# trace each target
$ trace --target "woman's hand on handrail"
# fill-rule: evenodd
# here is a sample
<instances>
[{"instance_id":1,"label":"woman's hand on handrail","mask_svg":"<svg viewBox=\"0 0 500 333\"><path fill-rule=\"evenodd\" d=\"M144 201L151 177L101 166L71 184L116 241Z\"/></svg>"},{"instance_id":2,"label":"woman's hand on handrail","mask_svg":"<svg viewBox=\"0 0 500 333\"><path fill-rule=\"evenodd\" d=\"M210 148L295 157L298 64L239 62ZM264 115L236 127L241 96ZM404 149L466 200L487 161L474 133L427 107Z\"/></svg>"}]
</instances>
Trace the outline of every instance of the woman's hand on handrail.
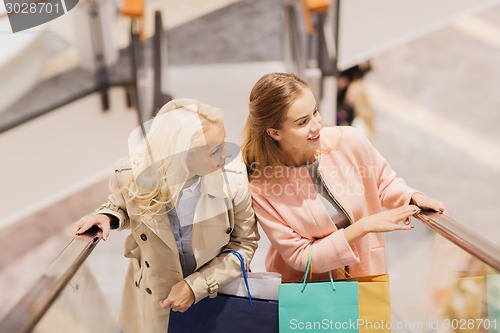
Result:
<instances>
[{"instance_id":1,"label":"woman's hand on handrail","mask_svg":"<svg viewBox=\"0 0 500 333\"><path fill-rule=\"evenodd\" d=\"M106 215L102 214L97 214L93 215L88 215L83 217L73 225L72 233L72 237L76 238L83 234L93 226L97 226L101 230L96 236L105 240L108 238L110 231L110 217Z\"/></svg>"}]
</instances>

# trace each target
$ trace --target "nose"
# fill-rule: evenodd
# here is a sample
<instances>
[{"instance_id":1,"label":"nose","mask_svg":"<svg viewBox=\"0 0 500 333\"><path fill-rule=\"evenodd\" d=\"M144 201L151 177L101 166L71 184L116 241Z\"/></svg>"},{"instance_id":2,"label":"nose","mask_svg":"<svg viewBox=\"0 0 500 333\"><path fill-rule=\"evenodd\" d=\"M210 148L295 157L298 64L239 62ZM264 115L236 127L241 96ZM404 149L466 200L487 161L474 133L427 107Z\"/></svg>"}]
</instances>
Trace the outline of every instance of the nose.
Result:
<instances>
[{"instance_id":1,"label":"nose","mask_svg":"<svg viewBox=\"0 0 500 333\"><path fill-rule=\"evenodd\" d=\"M311 132L315 132L319 131L322 127L322 119L320 115L316 116L318 117L313 117L312 119Z\"/></svg>"}]
</instances>

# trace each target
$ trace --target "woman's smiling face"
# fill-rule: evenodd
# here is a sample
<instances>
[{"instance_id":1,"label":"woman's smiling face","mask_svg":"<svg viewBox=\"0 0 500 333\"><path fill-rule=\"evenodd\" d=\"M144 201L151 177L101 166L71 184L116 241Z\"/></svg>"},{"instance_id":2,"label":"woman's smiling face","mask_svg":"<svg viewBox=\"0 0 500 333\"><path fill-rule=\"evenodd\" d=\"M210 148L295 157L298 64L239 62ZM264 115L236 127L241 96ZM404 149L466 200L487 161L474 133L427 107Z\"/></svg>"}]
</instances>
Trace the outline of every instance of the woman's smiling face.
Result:
<instances>
[{"instance_id":1,"label":"woman's smiling face","mask_svg":"<svg viewBox=\"0 0 500 333\"><path fill-rule=\"evenodd\" d=\"M277 141L284 158L291 161L294 165L302 165L307 163L314 159L314 154L320 147L320 134L322 117L319 113L316 100L312 92L309 88L304 88L300 96L291 106L288 111L280 129L268 129L267 133Z\"/></svg>"}]
</instances>

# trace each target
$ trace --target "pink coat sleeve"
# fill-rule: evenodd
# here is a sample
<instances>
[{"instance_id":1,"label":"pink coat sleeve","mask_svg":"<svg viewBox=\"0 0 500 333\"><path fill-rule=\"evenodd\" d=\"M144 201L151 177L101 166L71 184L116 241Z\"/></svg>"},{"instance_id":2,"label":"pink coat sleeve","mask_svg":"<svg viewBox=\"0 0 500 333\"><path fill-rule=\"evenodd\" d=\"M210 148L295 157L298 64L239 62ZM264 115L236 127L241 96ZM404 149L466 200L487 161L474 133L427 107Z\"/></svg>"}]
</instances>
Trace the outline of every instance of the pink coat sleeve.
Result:
<instances>
[{"instance_id":1,"label":"pink coat sleeve","mask_svg":"<svg viewBox=\"0 0 500 333\"><path fill-rule=\"evenodd\" d=\"M257 220L268 237L272 245L278 252L289 266L298 271L305 271L307 261L309 244L314 242L314 253L321 253L321 256L313 256L313 273L322 273L359 262L359 257L356 248L348 243L342 229L334 232L322 238L316 240L310 237L306 237L299 234L289 225L292 223L302 223L299 221L287 221L287 217L279 213L271 203L261 196L257 195L253 195L253 205ZM279 271L279 267L272 267L275 269ZM287 206L287 210L294 209Z\"/></svg>"}]
</instances>

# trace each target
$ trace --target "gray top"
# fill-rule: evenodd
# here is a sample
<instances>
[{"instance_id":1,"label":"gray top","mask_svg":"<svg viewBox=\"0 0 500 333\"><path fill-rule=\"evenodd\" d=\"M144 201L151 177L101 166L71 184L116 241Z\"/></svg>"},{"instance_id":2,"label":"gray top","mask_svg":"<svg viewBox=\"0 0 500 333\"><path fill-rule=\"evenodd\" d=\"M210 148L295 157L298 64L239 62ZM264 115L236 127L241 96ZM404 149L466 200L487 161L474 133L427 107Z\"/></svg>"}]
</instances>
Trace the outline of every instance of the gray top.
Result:
<instances>
[{"instance_id":1,"label":"gray top","mask_svg":"<svg viewBox=\"0 0 500 333\"><path fill-rule=\"evenodd\" d=\"M192 185L182 190L177 204L168 213L168 215L179 252L179 256L184 278L195 271L197 263L192 248L192 231L194 220L194 216L197 203L201 195L201 177L198 177Z\"/></svg>"},{"instance_id":2,"label":"gray top","mask_svg":"<svg viewBox=\"0 0 500 333\"><path fill-rule=\"evenodd\" d=\"M309 172L311 178L319 197L326 209L331 219L335 224L338 229L345 228L350 225L350 223L346 215L333 199L328 192L320 177L318 169L320 158L319 156L314 163L305 166Z\"/></svg>"}]
</instances>

